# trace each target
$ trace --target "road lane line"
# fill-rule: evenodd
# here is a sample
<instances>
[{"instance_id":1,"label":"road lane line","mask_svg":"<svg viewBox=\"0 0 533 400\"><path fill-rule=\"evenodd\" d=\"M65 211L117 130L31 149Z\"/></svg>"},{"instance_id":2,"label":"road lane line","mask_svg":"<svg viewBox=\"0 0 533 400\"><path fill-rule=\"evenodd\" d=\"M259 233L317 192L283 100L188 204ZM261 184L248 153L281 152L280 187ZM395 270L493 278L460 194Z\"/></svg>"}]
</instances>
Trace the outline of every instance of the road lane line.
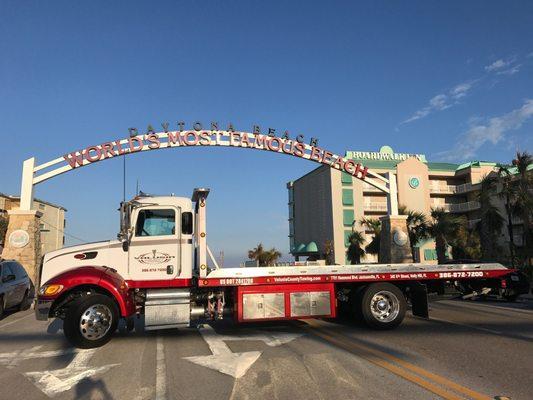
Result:
<instances>
[{"instance_id":1,"label":"road lane line","mask_svg":"<svg viewBox=\"0 0 533 400\"><path fill-rule=\"evenodd\" d=\"M464 327L471 329L489 333L494 335L508 337L525 340L529 340L529 341L533 340L533 336L511 333L507 333L482 327L472 325L443 319L432 317L430 317L428 321L433 321L443 323L447 323L453 325ZM417 316L413 318L418 318ZM423 319L427 321L428 319Z\"/></svg>"},{"instance_id":2,"label":"road lane line","mask_svg":"<svg viewBox=\"0 0 533 400\"><path fill-rule=\"evenodd\" d=\"M25 316L1 325L0 324L0 329L10 325L14 324L31 316L33 316L33 313L32 313L25 315Z\"/></svg>"},{"instance_id":3,"label":"road lane line","mask_svg":"<svg viewBox=\"0 0 533 400\"><path fill-rule=\"evenodd\" d=\"M158 333L156 343L156 400L166 400L166 364L165 360L163 339Z\"/></svg>"},{"instance_id":4,"label":"road lane line","mask_svg":"<svg viewBox=\"0 0 533 400\"><path fill-rule=\"evenodd\" d=\"M447 400L462 400L462 398L439 387L430 382L425 380L414 374L408 372L378 357L360 352L354 350L355 347L360 350L359 346L355 346L351 343L348 343L340 338L334 337L325 333L319 328L321 330L314 330L313 334L322 338L328 342L333 344L378 366L387 370L392 373L421 387Z\"/></svg>"},{"instance_id":5,"label":"road lane line","mask_svg":"<svg viewBox=\"0 0 533 400\"><path fill-rule=\"evenodd\" d=\"M464 306L466 308L470 308L483 309L487 308L500 311L504 314L506 312L513 312L529 316L533 316L533 310L531 309L516 308L504 305L492 304L483 303L479 303L460 301L447 300L443 300L438 302L438 303L458 305Z\"/></svg>"},{"instance_id":6,"label":"road lane line","mask_svg":"<svg viewBox=\"0 0 533 400\"><path fill-rule=\"evenodd\" d=\"M366 359L375 364L381 366L426 389L433 392L446 399L451 398L460 398L434 385L436 383L450 389L476 400L491 400L491 397L485 395L465 387L444 377L435 374L392 355L365 345L355 342L354 339L340 334L323 327L315 320L304 320L308 325L319 330L319 335L325 335L337 342L343 348ZM404 368L426 378L431 381L426 381L415 375L409 373L388 362L389 361L398 364ZM352 348L357 348L361 353L354 353ZM370 356L364 353L369 353L373 355Z\"/></svg>"}]
</instances>

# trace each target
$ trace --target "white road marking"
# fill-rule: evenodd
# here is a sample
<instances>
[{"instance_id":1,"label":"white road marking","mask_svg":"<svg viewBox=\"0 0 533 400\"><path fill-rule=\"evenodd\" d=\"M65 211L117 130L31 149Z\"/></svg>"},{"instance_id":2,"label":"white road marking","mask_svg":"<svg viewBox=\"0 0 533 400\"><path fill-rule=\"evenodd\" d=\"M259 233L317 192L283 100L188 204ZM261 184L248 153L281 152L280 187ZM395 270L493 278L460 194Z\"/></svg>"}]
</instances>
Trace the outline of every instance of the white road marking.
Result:
<instances>
[{"instance_id":1,"label":"white road marking","mask_svg":"<svg viewBox=\"0 0 533 400\"><path fill-rule=\"evenodd\" d=\"M0 329L11 325L16 323L29 317L34 315L35 314L31 313L24 316L13 321L8 322L4 324L0 325Z\"/></svg>"},{"instance_id":2,"label":"white road marking","mask_svg":"<svg viewBox=\"0 0 533 400\"><path fill-rule=\"evenodd\" d=\"M156 400L166 400L166 364L164 352L164 346L162 337L158 335L156 342Z\"/></svg>"},{"instance_id":3,"label":"white road marking","mask_svg":"<svg viewBox=\"0 0 533 400\"><path fill-rule=\"evenodd\" d=\"M58 394L69 390L84 379L105 373L113 367L121 364L111 364L100 367L87 367L87 365L98 349L92 349L88 350L77 350L76 354L68 366L62 369L31 372L24 373L24 375L44 393L49 397L53 397Z\"/></svg>"},{"instance_id":4,"label":"white road marking","mask_svg":"<svg viewBox=\"0 0 533 400\"><path fill-rule=\"evenodd\" d=\"M27 349L24 349L8 353L0 353L0 365L6 365L9 369L19 365L22 361L39 358L48 358L60 356L79 352L81 350L73 348L57 350L38 352L43 346L38 346Z\"/></svg>"},{"instance_id":5,"label":"white road marking","mask_svg":"<svg viewBox=\"0 0 533 400\"><path fill-rule=\"evenodd\" d=\"M303 334L279 333L275 333L267 334L259 333L243 336L218 335L210 325L205 325L199 328L199 330L210 349L213 355L205 356L184 357L184 359L194 363L220 372L238 379L245 375L249 368L255 363L262 353L261 351L254 351L239 353L233 353L226 344L225 341L244 340L259 340L263 341L269 346L278 346L290 342Z\"/></svg>"}]
</instances>

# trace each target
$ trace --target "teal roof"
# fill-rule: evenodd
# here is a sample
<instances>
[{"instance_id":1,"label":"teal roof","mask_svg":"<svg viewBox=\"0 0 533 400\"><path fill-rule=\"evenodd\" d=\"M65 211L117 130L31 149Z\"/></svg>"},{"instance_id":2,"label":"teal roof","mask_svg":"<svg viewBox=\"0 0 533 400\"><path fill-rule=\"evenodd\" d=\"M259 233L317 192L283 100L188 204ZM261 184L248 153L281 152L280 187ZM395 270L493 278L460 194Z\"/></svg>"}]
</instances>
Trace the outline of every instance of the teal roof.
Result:
<instances>
[{"instance_id":1,"label":"teal roof","mask_svg":"<svg viewBox=\"0 0 533 400\"><path fill-rule=\"evenodd\" d=\"M459 165L457 164L452 163L434 162L427 162L428 169L434 171L453 171L457 170Z\"/></svg>"},{"instance_id":2,"label":"teal roof","mask_svg":"<svg viewBox=\"0 0 533 400\"><path fill-rule=\"evenodd\" d=\"M458 170L464 169L470 167L492 166L496 166L497 164L493 162L481 161L473 161L465 163L464 163L458 166L457 169Z\"/></svg>"}]
</instances>

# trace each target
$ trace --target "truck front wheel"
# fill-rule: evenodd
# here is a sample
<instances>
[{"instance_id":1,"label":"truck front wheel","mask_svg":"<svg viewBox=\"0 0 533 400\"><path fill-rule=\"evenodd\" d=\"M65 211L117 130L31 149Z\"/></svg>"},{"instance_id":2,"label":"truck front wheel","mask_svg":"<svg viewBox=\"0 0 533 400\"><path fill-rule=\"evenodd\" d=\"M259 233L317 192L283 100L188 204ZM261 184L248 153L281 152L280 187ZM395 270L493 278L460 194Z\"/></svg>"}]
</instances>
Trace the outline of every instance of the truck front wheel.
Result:
<instances>
[{"instance_id":1,"label":"truck front wheel","mask_svg":"<svg viewBox=\"0 0 533 400\"><path fill-rule=\"evenodd\" d=\"M63 328L65 336L73 346L86 349L99 347L107 343L111 338L117 328L119 316L118 309L114 301L107 296L99 294L92 294L80 298L72 303L67 309L64 321Z\"/></svg>"},{"instance_id":2,"label":"truck front wheel","mask_svg":"<svg viewBox=\"0 0 533 400\"><path fill-rule=\"evenodd\" d=\"M401 290L395 285L388 283L376 283L367 286L361 298L360 306L361 308L361 314L365 323L372 328L382 330L395 328L403 321L407 308L405 297Z\"/></svg>"}]
</instances>

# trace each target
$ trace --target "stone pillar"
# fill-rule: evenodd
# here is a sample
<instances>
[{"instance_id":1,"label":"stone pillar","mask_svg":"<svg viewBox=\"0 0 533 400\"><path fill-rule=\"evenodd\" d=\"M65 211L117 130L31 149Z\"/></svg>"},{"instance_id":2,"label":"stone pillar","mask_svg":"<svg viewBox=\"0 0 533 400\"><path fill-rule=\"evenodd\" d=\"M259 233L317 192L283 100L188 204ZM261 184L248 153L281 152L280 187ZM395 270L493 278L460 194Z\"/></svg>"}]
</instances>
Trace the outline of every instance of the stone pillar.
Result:
<instances>
[{"instance_id":1,"label":"stone pillar","mask_svg":"<svg viewBox=\"0 0 533 400\"><path fill-rule=\"evenodd\" d=\"M380 254L380 263L392 264L393 263L413 263L406 220L407 220L407 216L403 215L388 215L386 216L380 217L381 223Z\"/></svg>"},{"instance_id":2,"label":"stone pillar","mask_svg":"<svg viewBox=\"0 0 533 400\"><path fill-rule=\"evenodd\" d=\"M12 259L17 261L24 266L30 278L37 287L38 283L38 276L41 257L40 217L43 216L41 212L34 210L22 210L17 209L8 211L9 221L4 248L2 254L3 259Z\"/></svg>"}]
</instances>

